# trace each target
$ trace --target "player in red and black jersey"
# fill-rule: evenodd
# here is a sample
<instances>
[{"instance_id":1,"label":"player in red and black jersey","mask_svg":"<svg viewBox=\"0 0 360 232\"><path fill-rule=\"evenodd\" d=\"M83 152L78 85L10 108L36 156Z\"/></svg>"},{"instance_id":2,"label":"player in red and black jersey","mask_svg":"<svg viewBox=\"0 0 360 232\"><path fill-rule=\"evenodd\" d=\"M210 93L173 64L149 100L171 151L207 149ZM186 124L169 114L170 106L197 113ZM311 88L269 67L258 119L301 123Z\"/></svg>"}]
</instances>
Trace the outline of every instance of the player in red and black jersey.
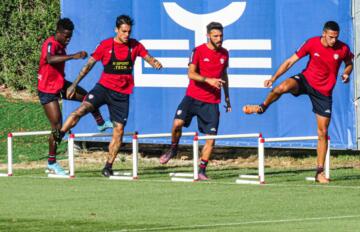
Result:
<instances>
[{"instance_id":1,"label":"player in red and black jersey","mask_svg":"<svg viewBox=\"0 0 360 232\"><path fill-rule=\"evenodd\" d=\"M72 97L74 94L74 90L77 85L89 72L98 60L102 62L104 68L99 81L93 89L89 93L82 105L69 116L60 131L56 133L57 140L61 140L61 137L73 127L74 127L81 117L99 107L105 104L109 107L110 117L114 126L112 139L109 146L109 155L106 164L102 171L103 176L109 176L113 174L112 167L122 142L124 131L128 116L129 106L129 95L133 92L134 80L132 73L135 60L137 56L141 57L153 67L160 70L162 67L161 63L151 56L142 44L136 40L130 38L133 21L128 15L120 15L116 20L115 37L104 40L98 45L96 49L80 72L77 78L67 91L67 97Z\"/></svg>"},{"instance_id":2,"label":"player in red and black jersey","mask_svg":"<svg viewBox=\"0 0 360 232\"><path fill-rule=\"evenodd\" d=\"M65 92L72 83L66 80L64 70L66 61L73 59L83 59L87 57L87 53L82 51L69 55L66 54L66 47L70 42L74 28L73 22L67 18L63 18L58 21L55 35L50 37L43 43L41 53L38 72L38 94L40 101L43 106L46 115L49 120L51 127L54 132L62 127L62 115L58 99L62 98L81 102L87 94L87 91L80 87L77 88L74 95L70 97L66 97ZM61 167L56 161L56 155L57 145L52 134L49 137L49 148L48 169L53 172L60 175L65 175L65 173ZM98 125L100 131L113 126L110 121L105 122L98 110L94 110L92 113Z\"/></svg>"},{"instance_id":3,"label":"player in red and black jersey","mask_svg":"<svg viewBox=\"0 0 360 232\"><path fill-rule=\"evenodd\" d=\"M317 161L316 181L322 183L329 183L324 174L324 165L328 142L328 129L331 117L332 103L332 92L335 85L339 69L342 62L345 62L345 69L341 76L344 83L347 83L353 68L353 58L354 56L346 44L338 40L339 33L340 29L337 23L333 21L329 21L324 24L322 36L310 38L288 59L281 65L272 78L264 82L264 87L271 87L274 82L283 74L293 66L297 61L305 56L309 55L309 60L306 68L299 74L289 78L281 83L272 90L262 104L258 105L247 105L243 107L244 113L249 114L255 113L262 114L274 102L279 99L282 94L291 92L295 97L305 93L309 96L313 106L313 111L316 115L318 132Z\"/></svg>"},{"instance_id":4,"label":"player in red and black jersey","mask_svg":"<svg viewBox=\"0 0 360 232\"><path fill-rule=\"evenodd\" d=\"M227 69L229 57L227 50L222 47L223 35L223 28L221 23L213 22L207 25L207 32L208 42L199 46L194 49L190 59L188 71L188 76L190 80L185 96L177 109L172 129L172 142L170 150L160 157L160 163L165 164L173 157L177 155L177 150L182 131L183 126L188 127L193 117L197 116L198 127L200 132L209 135L216 135L218 131L219 119L220 114L218 106L221 100L221 86L223 86L225 96L226 108L226 112L232 111L229 98ZM199 172L199 180L208 180L206 173L206 168L215 144L215 139L208 139L202 150L201 160Z\"/></svg>"}]
</instances>

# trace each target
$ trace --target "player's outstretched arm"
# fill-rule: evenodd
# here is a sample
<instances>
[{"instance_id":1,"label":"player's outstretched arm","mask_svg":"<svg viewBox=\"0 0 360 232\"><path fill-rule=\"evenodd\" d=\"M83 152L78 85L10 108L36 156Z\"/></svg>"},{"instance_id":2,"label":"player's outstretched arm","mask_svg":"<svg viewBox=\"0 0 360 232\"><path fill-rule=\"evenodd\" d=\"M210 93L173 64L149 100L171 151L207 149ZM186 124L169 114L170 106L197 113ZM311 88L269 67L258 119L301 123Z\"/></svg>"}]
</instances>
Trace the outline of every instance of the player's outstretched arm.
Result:
<instances>
[{"instance_id":1,"label":"player's outstretched arm","mask_svg":"<svg viewBox=\"0 0 360 232\"><path fill-rule=\"evenodd\" d=\"M144 59L147 63L148 63L154 68L158 70L162 68L162 64L156 59L149 54L145 56Z\"/></svg>"},{"instance_id":2,"label":"player's outstretched arm","mask_svg":"<svg viewBox=\"0 0 360 232\"><path fill-rule=\"evenodd\" d=\"M81 51L74 54L66 55L52 55L49 53L47 53L47 58L46 56L47 62L47 63L52 64L64 62L73 59L84 59L88 56L87 55L86 51Z\"/></svg>"},{"instance_id":3,"label":"player's outstretched arm","mask_svg":"<svg viewBox=\"0 0 360 232\"><path fill-rule=\"evenodd\" d=\"M90 57L87 62L83 67L78 75L76 79L72 84L67 90L66 95L66 97L70 99L74 96L76 88L76 87L81 80L88 74L96 63L96 60L92 57Z\"/></svg>"},{"instance_id":4,"label":"player's outstretched arm","mask_svg":"<svg viewBox=\"0 0 360 232\"><path fill-rule=\"evenodd\" d=\"M271 87L274 82L282 75L290 69L299 59L299 57L295 54L292 55L292 56L283 62L272 77L271 79L267 80L264 81L264 86L267 87Z\"/></svg>"}]
</instances>

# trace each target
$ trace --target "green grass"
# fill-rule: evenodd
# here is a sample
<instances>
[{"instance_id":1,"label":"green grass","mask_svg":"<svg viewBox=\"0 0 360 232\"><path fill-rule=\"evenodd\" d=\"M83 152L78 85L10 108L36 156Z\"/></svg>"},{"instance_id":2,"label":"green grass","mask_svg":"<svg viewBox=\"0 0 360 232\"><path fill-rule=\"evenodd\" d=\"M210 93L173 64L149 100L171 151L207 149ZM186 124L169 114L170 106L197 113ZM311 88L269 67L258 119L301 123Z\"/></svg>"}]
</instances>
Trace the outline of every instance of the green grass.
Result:
<instances>
[{"instance_id":1,"label":"green grass","mask_svg":"<svg viewBox=\"0 0 360 232\"><path fill-rule=\"evenodd\" d=\"M8 99L0 95L0 162L6 162L7 156L7 135L9 132L28 131L37 131L50 130L50 125L46 116L40 103L24 102L20 100ZM14 137L13 139L15 146L13 146L14 162L31 161L44 159L47 159L48 147L47 136L32 136L30 137ZM65 145L64 144L59 147L58 152L60 154L64 153L65 149Z\"/></svg>"},{"instance_id":2,"label":"green grass","mask_svg":"<svg viewBox=\"0 0 360 232\"><path fill-rule=\"evenodd\" d=\"M149 168L141 169L139 181L115 181L100 177L99 168L77 170L77 178L70 180L39 178L45 176L42 170L25 170L17 172L15 177L0 178L1 201L0 224L1 231L277 231L359 231L360 225L360 169L340 169L332 170L332 182L328 185L320 185L303 181L305 176L314 175L309 171L290 170L280 169L268 170L267 184L259 186L234 184L237 175L255 171L247 169L210 169L209 175L214 179L207 183L178 183L170 182L167 173L176 170L187 170L187 167L164 168Z\"/></svg>"},{"instance_id":3,"label":"green grass","mask_svg":"<svg viewBox=\"0 0 360 232\"><path fill-rule=\"evenodd\" d=\"M209 170L210 182L184 183L174 183L169 180L168 172L191 171L191 166L160 166L156 163L151 163L140 160L139 180L130 182L124 181L114 181L101 177L100 172L103 164L95 164L76 167L76 179L46 179L43 169L14 169L14 177L0 178L0 231L271 231L277 232L288 231L360 231L360 168L347 168L351 166L358 167L359 157L355 152L332 152L332 165L339 167L331 170L332 182L327 186L304 181L305 177L314 175L313 171L290 168L266 168L266 185L237 185L233 183L239 174L255 174L257 169L224 166L215 167L210 164ZM40 104L9 100L0 96L0 162L6 162L6 136L8 132L21 131L49 130L49 125ZM38 160L46 160L47 146L46 136L14 139L14 154L15 162ZM121 170L130 169L130 163L117 161L114 169ZM67 143L63 143L60 153L64 152ZM298 159L308 159L307 155Z\"/></svg>"}]
</instances>

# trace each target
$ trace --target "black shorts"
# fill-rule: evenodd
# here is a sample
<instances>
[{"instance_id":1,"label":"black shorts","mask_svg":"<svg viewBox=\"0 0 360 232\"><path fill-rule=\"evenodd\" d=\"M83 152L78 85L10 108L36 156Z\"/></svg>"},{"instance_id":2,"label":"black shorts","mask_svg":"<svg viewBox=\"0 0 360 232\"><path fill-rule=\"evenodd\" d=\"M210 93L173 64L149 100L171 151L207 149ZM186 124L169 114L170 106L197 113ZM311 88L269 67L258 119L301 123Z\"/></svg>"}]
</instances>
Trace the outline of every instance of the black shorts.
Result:
<instances>
[{"instance_id":1,"label":"black shorts","mask_svg":"<svg viewBox=\"0 0 360 232\"><path fill-rule=\"evenodd\" d=\"M297 81L297 82L299 86L299 91L296 93L292 95L297 96L304 94L306 94L309 96L312 103L313 108L313 112L319 115L329 118L331 117L332 107L332 96L326 96L322 94L310 86L307 81L304 75L301 73L291 77L289 77Z\"/></svg>"},{"instance_id":2,"label":"black shorts","mask_svg":"<svg viewBox=\"0 0 360 232\"><path fill-rule=\"evenodd\" d=\"M38 96L41 104L44 105L53 101L57 101L61 98L63 99L67 99L66 96L66 91L68 87L73 83L65 80L64 87L59 91L61 92L53 94L51 93L45 93L38 90Z\"/></svg>"},{"instance_id":3,"label":"black shorts","mask_svg":"<svg viewBox=\"0 0 360 232\"><path fill-rule=\"evenodd\" d=\"M206 103L192 98L186 95L181 102L178 107L175 115L175 119L182 119L185 123L184 127L188 127L191 123L193 116L197 116L198 129L202 133L212 135L216 135L218 130L219 120L220 113L218 104Z\"/></svg>"},{"instance_id":4,"label":"black shorts","mask_svg":"<svg viewBox=\"0 0 360 232\"><path fill-rule=\"evenodd\" d=\"M90 103L95 107L93 108L98 108L105 104L108 106L110 115L110 121L120 123L125 126L127 121L129 109L129 95L116 92L105 87L97 83L95 86L89 93L84 100Z\"/></svg>"}]
</instances>

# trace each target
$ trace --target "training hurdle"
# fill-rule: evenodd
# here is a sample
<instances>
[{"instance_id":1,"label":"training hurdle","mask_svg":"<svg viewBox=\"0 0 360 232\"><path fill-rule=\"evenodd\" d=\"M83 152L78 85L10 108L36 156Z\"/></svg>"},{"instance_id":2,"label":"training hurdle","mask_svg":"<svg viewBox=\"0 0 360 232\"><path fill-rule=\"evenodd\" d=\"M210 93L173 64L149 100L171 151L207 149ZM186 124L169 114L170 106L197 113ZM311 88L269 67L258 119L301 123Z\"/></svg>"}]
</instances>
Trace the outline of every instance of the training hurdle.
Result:
<instances>
[{"instance_id":1,"label":"training hurdle","mask_svg":"<svg viewBox=\"0 0 360 232\"><path fill-rule=\"evenodd\" d=\"M270 138L264 138L264 143L269 142L280 142L297 141L301 141L318 140L318 136L304 136L302 137L288 137ZM330 138L328 135L328 145L325 159L325 163L324 167L325 171L325 177L328 179L330 179ZM315 181L315 177L306 177L305 179L309 181Z\"/></svg>"},{"instance_id":2,"label":"training hurdle","mask_svg":"<svg viewBox=\"0 0 360 232\"><path fill-rule=\"evenodd\" d=\"M62 178L73 178L75 177L75 173L74 154L74 146L75 138L82 138L101 137L112 137L114 133L73 133L68 135L68 149L69 169L69 176L62 176ZM126 132L125 131L124 136L132 136L136 135L136 132ZM131 178L128 173L124 173L127 175L125 176L119 176L117 177ZM121 175L121 173L115 173L113 174L120 175ZM61 178L61 176L50 176L53 177L57 177ZM133 172L133 176L134 178L134 174Z\"/></svg>"},{"instance_id":3,"label":"training hurdle","mask_svg":"<svg viewBox=\"0 0 360 232\"><path fill-rule=\"evenodd\" d=\"M138 179L138 161L139 143L139 139L154 138L163 138L170 137L173 135L170 133L160 133L156 134L135 134L133 135L132 146L132 157L133 163L132 176L111 176L110 179L117 180L131 180ZM183 137L190 136L194 136L198 134L195 132L183 132L182 135ZM129 173L124 173L127 174Z\"/></svg>"},{"instance_id":4,"label":"training hurdle","mask_svg":"<svg viewBox=\"0 0 360 232\"><path fill-rule=\"evenodd\" d=\"M35 136L44 135L50 135L51 131L32 131L30 132L12 132L8 133L7 142L7 173L0 173L0 177L13 176L13 137Z\"/></svg>"},{"instance_id":5,"label":"training hurdle","mask_svg":"<svg viewBox=\"0 0 360 232\"><path fill-rule=\"evenodd\" d=\"M201 140L216 139L226 139L247 138L260 138L261 134L257 133L253 133L251 134L240 134L218 135L214 135L200 136L196 135L194 136L193 145L193 173L170 173L171 179L172 181L183 182L194 182L198 180L198 170L199 148L199 141ZM262 170L264 169L260 169L258 170ZM255 181L250 181L253 182Z\"/></svg>"}]
</instances>

